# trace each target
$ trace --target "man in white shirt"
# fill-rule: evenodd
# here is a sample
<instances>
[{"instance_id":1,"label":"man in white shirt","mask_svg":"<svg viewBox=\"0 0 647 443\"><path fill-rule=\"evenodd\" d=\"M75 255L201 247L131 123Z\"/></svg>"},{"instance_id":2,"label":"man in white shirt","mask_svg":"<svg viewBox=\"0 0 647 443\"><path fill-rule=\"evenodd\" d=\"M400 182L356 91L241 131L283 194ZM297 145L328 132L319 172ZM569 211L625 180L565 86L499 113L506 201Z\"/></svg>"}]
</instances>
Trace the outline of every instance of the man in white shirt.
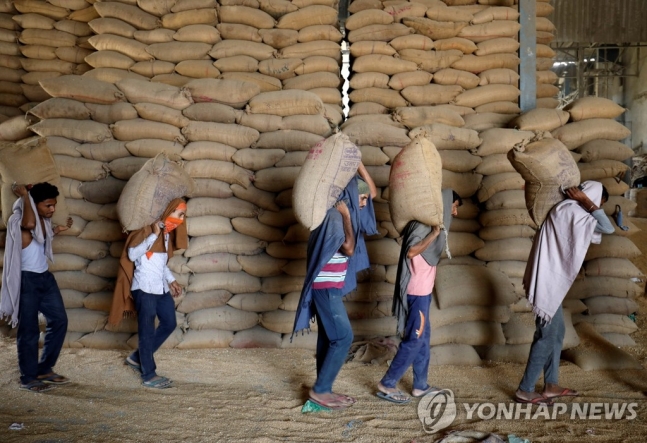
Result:
<instances>
[{"instance_id":1,"label":"man in white shirt","mask_svg":"<svg viewBox=\"0 0 647 443\"><path fill-rule=\"evenodd\" d=\"M184 222L186 211L186 203L180 199L175 199L168 206L160 220L129 235L121 259L109 322L117 325L123 317L137 312L138 326L138 349L126 357L126 364L141 373L142 383L145 387L161 389L170 387L172 381L168 378L157 375L153 355L177 327L173 297L177 297L183 292L167 265L174 249L185 249L187 241L186 226ZM155 328L155 319L159 319L159 324Z\"/></svg>"}]
</instances>

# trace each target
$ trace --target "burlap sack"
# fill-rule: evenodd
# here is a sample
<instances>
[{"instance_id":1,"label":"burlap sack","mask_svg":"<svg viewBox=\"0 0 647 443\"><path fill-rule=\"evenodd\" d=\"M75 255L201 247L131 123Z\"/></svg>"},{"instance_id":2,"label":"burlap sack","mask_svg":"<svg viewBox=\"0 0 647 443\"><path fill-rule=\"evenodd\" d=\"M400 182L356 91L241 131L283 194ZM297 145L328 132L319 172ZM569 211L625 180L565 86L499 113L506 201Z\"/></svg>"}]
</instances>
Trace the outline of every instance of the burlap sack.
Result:
<instances>
[{"instance_id":1,"label":"burlap sack","mask_svg":"<svg viewBox=\"0 0 647 443\"><path fill-rule=\"evenodd\" d=\"M577 121L594 118L599 118L614 119L624 113L625 109L611 100L605 98L589 96L578 99L565 107L565 111L568 111L573 121Z\"/></svg>"},{"instance_id":2,"label":"burlap sack","mask_svg":"<svg viewBox=\"0 0 647 443\"><path fill-rule=\"evenodd\" d=\"M343 133L338 133L331 136L314 146L311 150L295 181L293 193L293 205L297 219L305 226L313 230L317 228L323 220L328 209L333 206L346 186L355 174L361 160L361 155L358 147Z\"/></svg>"},{"instance_id":3,"label":"burlap sack","mask_svg":"<svg viewBox=\"0 0 647 443\"><path fill-rule=\"evenodd\" d=\"M2 217L5 225L12 213L12 206L18 197L13 193L11 186L14 182L18 184L34 184L42 182L47 182L59 188L56 211L52 220L54 224L65 225L69 215L60 183L60 177L51 153L44 139L40 139L38 143L23 145L5 142L0 143L0 169L1 187Z\"/></svg>"},{"instance_id":4,"label":"burlap sack","mask_svg":"<svg viewBox=\"0 0 647 443\"><path fill-rule=\"evenodd\" d=\"M580 181L580 173L576 163L567 148L557 139L546 138L528 144L520 143L508 152L508 158L517 171L521 174L526 182L525 189L526 205L531 216L537 225L541 224L552 207L566 198L560 188L567 188L579 185Z\"/></svg>"},{"instance_id":5,"label":"burlap sack","mask_svg":"<svg viewBox=\"0 0 647 443\"><path fill-rule=\"evenodd\" d=\"M613 120L604 118L592 118L567 124L551 132L554 138L558 139L564 143L568 149L574 149L594 139L621 140L629 136L632 132L622 124Z\"/></svg>"},{"instance_id":6,"label":"burlap sack","mask_svg":"<svg viewBox=\"0 0 647 443\"><path fill-rule=\"evenodd\" d=\"M442 169L440 156L434 144L423 136L416 138L397 155L392 165L389 180L390 197L389 205L394 226L400 232L404 229L409 221L416 220L431 226L438 226L442 224L443 216L443 207L441 191L442 177Z\"/></svg>"},{"instance_id":7,"label":"burlap sack","mask_svg":"<svg viewBox=\"0 0 647 443\"><path fill-rule=\"evenodd\" d=\"M141 170L133 175L124 189L117 204L117 209L120 220L125 230L136 230L152 223L158 219L170 201L176 198L187 196L192 193L195 185L192 180L179 163L162 154L145 163Z\"/></svg>"},{"instance_id":8,"label":"burlap sack","mask_svg":"<svg viewBox=\"0 0 647 443\"><path fill-rule=\"evenodd\" d=\"M58 77L42 80L39 84L53 97L57 97L73 99L86 103L109 104L125 100L124 94L117 89L114 85L81 76L66 75Z\"/></svg>"}]
</instances>

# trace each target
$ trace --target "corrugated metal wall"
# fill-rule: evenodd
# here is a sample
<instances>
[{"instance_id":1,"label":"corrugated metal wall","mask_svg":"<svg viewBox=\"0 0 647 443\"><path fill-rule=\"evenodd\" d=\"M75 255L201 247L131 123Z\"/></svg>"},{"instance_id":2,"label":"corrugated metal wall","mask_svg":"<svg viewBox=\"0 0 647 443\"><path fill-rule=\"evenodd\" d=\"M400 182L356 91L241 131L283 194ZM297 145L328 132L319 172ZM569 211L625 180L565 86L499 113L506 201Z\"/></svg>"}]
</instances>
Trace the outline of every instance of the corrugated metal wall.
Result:
<instances>
[{"instance_id":1,"label":"corrugated metal wall","mask_svg":"<svg viewBox=\"0 0 647 443\"><path fill-rule=\"evenodd\" d=\"M647 42L647 0L552 0L555 10L551 19L557 28L555 42L608 43L630 43Z\"/></svg>"}]
</instances>

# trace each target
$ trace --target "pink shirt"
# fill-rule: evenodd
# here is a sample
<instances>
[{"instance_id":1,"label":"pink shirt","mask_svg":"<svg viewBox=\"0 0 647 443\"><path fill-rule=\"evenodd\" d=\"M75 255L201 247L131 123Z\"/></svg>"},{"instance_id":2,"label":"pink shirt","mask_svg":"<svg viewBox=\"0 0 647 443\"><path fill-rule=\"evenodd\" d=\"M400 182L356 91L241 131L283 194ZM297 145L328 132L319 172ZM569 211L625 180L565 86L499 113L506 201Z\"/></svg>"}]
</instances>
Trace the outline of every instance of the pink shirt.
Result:
<instances>
[{"instance_id":1,"label":"pink shirt","mask_svg":"<svg viewBox=\"0 0 647 443\"><path fill-rule=\"evenodd\" d=\"M411 277L407 289L407 294L414 296L426 296L431 294L434 286L436 274L436 266L429 265L421 255L417 255L410 260L410 267Z\"/></svg>"}]
</instances>

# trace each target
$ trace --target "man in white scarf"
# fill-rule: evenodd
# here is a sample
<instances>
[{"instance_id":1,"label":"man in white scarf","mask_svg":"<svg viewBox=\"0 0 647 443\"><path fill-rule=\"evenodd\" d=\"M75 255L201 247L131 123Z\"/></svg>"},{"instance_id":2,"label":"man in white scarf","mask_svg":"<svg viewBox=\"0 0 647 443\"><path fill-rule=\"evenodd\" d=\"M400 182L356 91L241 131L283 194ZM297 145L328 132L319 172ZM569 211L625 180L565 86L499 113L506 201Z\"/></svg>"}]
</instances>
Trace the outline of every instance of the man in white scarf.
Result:
<instances>
[{"instance_id":1,"label":"man in white scarf","mask_svg":"<svg viewBox=\"0 0 647 443\"><path fill-rule=\"evenodd\" d=\"M67 317L60 291L52 273L48 271L48 260L53 261L52 242L53 236L71 227L72 219L68 218L66 226L52 227L51 219L56 209L58 189L49 183L39 183L30 188L20 185L11 187L19 198L13 206L13 212L8 221L4 263L0 296L0 318L4 317L9 318L12 326L18 326L17 337L18 364L20 371L21 389L33 392L44 392L57 385L69 383L69 379L54 372L53 368L57 360L64 341L67 328ZM40 334L38 316L39 311L45 316L47 323L43 349L40 359L38 343Z\"/></svg>"},{"instance_id":2,"label":"man in white scarf","mask_svg":"<svg viewBox=\"0 0 647 443\"><path fill-rule=\"evenodd\" d=\"M523 403L533 403L552 404L552 398L563 396L578 396L577 391L558 386L559 364L565 329L561 304L581 268L590 243L601 243L601 233L610 234L615 230L601 208L608 198L608 193L600 182L586 181L576 188L567 189L565 193L569 198L558 204L552 209L535 237L528 261L523 281L528 300L536 317L536 329L525 372L514 400ZM543 369L545 386L542 394L535 392L535 386Z\"/></svg>"}]
</instances>

